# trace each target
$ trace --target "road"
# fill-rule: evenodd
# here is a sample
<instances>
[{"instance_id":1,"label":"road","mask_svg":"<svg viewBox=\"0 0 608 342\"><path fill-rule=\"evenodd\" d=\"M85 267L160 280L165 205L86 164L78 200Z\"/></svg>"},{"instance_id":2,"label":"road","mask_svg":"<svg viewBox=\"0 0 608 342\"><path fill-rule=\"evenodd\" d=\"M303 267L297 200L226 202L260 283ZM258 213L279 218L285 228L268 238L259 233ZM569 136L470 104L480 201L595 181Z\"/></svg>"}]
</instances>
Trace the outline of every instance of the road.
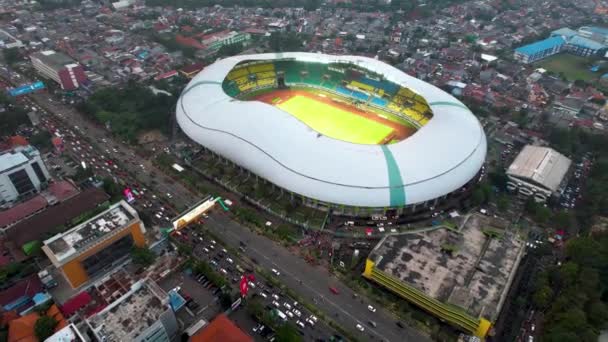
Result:
<instances>
[{"instance_id":1,"label":"road","mask_svg":"<svg viewBox=\"0 0 608 342\"><path fill-rule=\"evenodd\" d=\"M205 226L234 248L238 248L240 240L247 244L247 255L256 259L259 265L268 268L275 268L281 272L280 280L312 304L315 300L318 307L334 320L363 339L368 339L390 341L426 341L430 339L411 328L399 329L393 316L382 308L376 307L377 311L373 313L368 310L369 303L354 298L355 292L341 283L332 275L325 270L310 265L281 246L262 236L255 234L247 228L233 221L226 215L220 213L211 215L206 221ZM355 327L357 323L365 326L365 332L359 332ZM336 296L329 291L329 287L336 287L340 293ZM374 321L377 325L376 329L370 326L369 321Z\"/></svg>"},{"instance_id":2,"label":"road","mask_svg":"<svg viewBox=\"0 0 608 342\"><path fill-rule=\"evenodd\" d=\"M359 299L354 299L355 293L326 271L308 264L303 260L263 236L259 236L223 215L213 215L207 222L207 226L233 247L238 248L239 241L246 240L248 245L248 255L257 259L261 266L278 269L282 273L281 280L309 302L315 302L320 309L346 329L357 333L361 339L367 340L404 341L424 341L429 339L412 328L403 329L398 327L393 316L381 308L377 308L377 312L373 313L367 309L369 303L364 303ZM163 199L172 203L179 207L188 207L196 203L200 198L182 185L165 176L163 172L155 168L150 161L136 154L131 147L124 143L115 141L105 129L94 124L74 109L51 99L49 94L43 93L27 95L39 105L63 121L67 126L72 127L88 138L97 149L106 152L117 150L112 156L125 169L136 178L138 182L163 195ZM328 291L329 286L339 288L340 295L333 295ZM359 332L355 327L357 323L365 326L365 332ZM21 77L16 83L14 79L10 82L19 84L30 81ZM0 76L8 80L6 73L0 72ZM371 327L369 320L377 324L376 328ZM166 194L171 193L170 199Z\"/></svg>"}]
</instances>

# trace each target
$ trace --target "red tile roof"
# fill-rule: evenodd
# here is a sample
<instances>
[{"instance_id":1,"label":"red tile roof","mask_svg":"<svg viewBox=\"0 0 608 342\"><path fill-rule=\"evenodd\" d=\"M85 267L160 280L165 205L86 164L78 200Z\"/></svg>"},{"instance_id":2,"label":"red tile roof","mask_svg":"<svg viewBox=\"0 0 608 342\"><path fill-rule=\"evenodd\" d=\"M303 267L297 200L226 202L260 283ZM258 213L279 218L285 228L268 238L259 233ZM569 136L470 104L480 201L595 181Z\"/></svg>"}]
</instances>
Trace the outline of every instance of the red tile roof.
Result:
<instances>
[{"instance_id":1,"label":"red tile roof","mask_svg":"<svg viewBox=\"0 0 608 342\"><path fill-rule=\"evenodd\" d=\"M68 181L63 181L55 182L50 184L47 190L56 197L59 202L62 202L78 194L79 192L75 185Z\"/></svg>"},{"instance_id":2,"label":"red tile roof","mask_svg":"<svg viewBox=\"0 0 608 342\"><path fill-rule=\"evenodd\" d=\"M11 303L24 296L33 297L36 293L41 292L43 286L36 273L31 275L16 282L10 287L5 290L0 291L0 306L4 306Z\"/></svg>"},{"instance_id":3,"label":"red tile roof","mask_svg":"<svg viewBox=\"0 0 608 342\"><path fill-rule=\"evenodd\" d=\"M253 342L253 338L245 333L229 319L225 314L221 314L203 329L193 336L191 338L190 342Z\"/></svg>"},{"instance_id":4,"label":"red tile roof","mask_svg":"<svg viewBox=\"0 0 608 342\"><path fill-rule=\"evenodd\" d=\"M25 146L29 145L29 143L25 137L18 135L17 136L13 136L9 139L11 147L21 146Z\"/></svg>"},{"instance_id":5,"label":"red tile roof","mask_svg":"<svg viewBox=\"0 0 608 342\"><path fill-rule=\"evenodd\" d=\"M81 293L69 299L61 306L61 310L63 314L67 317L72 316L75 312L84 307L91 302L92 298L90 294L86 291Z\"/></svg>"},{"instance_id":6,"label":"red tile roof","mask_svg":"<svg viewBox=\"0 0 608 342\"><path fill-rule=\"evenodd\" d=\"M9 322L8 342L37 342L39 341L35 334L35 323L40 317L39 313L34 312ZM55 333L66 326L67 326L67 322L59 310L56 305L52 305L45 314L46 316L53 317L58 323L55 328Z\"/></svg>"},{"instance_id":7,"label":"red tile roof","mask_svg":"<svg viewBox=\"0 0 608 342\"><path fill-rule=\"evenodd\" d=\"M196 49L203 49L204 47L199 41L191 37L187 37L180 35L176 35L175 40L179 44L195 48Z\"/></svg>"},{"instance_id":8,"label":"red tile roof","mask_svg":"<svg viewBox=\"0 0 608 342\"><path fill-rule=\"evenodd\" d=\"M48 203L46 199L42 195L38 195L25 202L16 205L9 209L0 212L0 227L4 227L19 221L47 207Z\"/></svg>"}]
</instances>

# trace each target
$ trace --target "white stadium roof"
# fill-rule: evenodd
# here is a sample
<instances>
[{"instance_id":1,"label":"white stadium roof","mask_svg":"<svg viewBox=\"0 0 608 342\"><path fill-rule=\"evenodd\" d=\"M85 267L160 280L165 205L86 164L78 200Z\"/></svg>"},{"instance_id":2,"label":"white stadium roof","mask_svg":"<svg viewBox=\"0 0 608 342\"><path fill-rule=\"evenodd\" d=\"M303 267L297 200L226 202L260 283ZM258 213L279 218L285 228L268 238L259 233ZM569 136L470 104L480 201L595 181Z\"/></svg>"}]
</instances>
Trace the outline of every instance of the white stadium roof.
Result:
<instances>
[{"instance_id":1,"label":"white stadium roof","mask_svg":"<svg viewBox=\"0 0 608 342\"><path fill-rule=\"evenodd\" d=\"M458 189L474 177L480 169L486 157L486 138L482 127L474 115L458 100L436 87L408 75L389 65L371 58L356 56L334 56L310 53L273 53L235 56L218 61L201 71L188 85L182 93L177 106L177 121L184 132L196 142L277 185L298 194L328 203L363 207L398 207L432 200ZM402 141L389 145L362 145L322 136L295 117L274 106L256 101L240 101L229 96L222 90L222 82L229 71L238 63L244 61L289 59L307 62L327 63L344 62L355 64L382 75L388 80L409 88L426 99L433 113L433 118L413 135Z\"/></svg>"}]
</instances>

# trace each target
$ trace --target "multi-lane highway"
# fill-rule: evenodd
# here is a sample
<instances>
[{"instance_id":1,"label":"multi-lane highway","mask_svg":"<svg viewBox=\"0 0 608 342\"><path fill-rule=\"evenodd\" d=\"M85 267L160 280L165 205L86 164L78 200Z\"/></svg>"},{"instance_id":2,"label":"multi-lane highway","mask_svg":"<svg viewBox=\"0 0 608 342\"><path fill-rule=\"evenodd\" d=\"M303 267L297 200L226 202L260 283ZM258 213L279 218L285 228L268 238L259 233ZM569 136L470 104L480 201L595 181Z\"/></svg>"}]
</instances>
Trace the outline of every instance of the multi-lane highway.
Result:
<instances>
[{"instance_id":1,"label":"multi-lane highway","mask_svg":"<svg viewBox=\"0 0 608 342\"><path fill-rule=\"evenodd\" d=\"M234 221L224 214L215 214L206 221L207 226L233 247L238 248L240 240L248 244L246 255L257 260L259 265L269 269L274 268L281 272L280 280L308 301L313 302L328 316L363 340L406 341L423 341L429 339L412 328L401 328L396 325L396 319L389 313L376 305L357 298L352 290L342 284L325 270L312 266L267 238L257 235ZM98 154L107 153L125 170L141 184L148 186L151 191L179 208L187 207L197 202L201 197L165 175L153 166L151 162L136 154L132 148L123 142L115 141L103 127L95 125L74 109L54 100L46 92L29 95L28 101L33 101L60 120L66 127L72 127L83 140L87 139ZM338 289L339 294L332 294L329 290L330 286ZM0 70L0 76L8 80L8 75ZM370 304L376 308L376 313L367 309ZM18 83L28 82L21 76ZM364 332L355 327L359 324L364 328Z\"/></svg>"}]
</instances>

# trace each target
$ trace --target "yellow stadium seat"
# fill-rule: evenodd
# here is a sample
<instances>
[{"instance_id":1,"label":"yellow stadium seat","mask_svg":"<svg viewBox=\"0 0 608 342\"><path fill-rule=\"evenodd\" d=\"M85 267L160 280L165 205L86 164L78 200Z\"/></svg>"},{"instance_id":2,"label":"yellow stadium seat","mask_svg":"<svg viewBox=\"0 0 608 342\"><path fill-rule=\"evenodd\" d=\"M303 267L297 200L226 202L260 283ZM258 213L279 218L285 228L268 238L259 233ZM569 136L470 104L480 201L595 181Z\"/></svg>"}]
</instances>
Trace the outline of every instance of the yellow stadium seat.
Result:
<instances>
[{"instance_id":1,"label":"yellow stadium seat","mask_svg":"<svg viewBox=\"0 0 608 342\"><path fill-rule=\"evenodd\" d=\"M227 77L230 81L231 80L244 76L249 74L249 71L246 69L248 68L242 68L238 69L235 69L228 73Z\"/></svg>"},{"instance_id":2,"label":"yellow stadium seat","mask_svg":"<svg viewBox=\"0 0 608 342\"><path fill-rule=\"evenodd\" d=\"M257 73L261 72L274 70L274 64L270 63L265 63L267 64L258 64L252 65L248 67L251 73Z\"/></svg>"},{"instance_id":3,"label":"yellow stadium seat","mask_svg":"<svg viewBox=\"0 0 608 342\"><path fill-rule=\"evenodd\" d=\"M274 78L275 76L275 72L273 71L269 71L267 72L261 72L256 74L258 79L270 78Z\"/></svg>"}]
</instances>

